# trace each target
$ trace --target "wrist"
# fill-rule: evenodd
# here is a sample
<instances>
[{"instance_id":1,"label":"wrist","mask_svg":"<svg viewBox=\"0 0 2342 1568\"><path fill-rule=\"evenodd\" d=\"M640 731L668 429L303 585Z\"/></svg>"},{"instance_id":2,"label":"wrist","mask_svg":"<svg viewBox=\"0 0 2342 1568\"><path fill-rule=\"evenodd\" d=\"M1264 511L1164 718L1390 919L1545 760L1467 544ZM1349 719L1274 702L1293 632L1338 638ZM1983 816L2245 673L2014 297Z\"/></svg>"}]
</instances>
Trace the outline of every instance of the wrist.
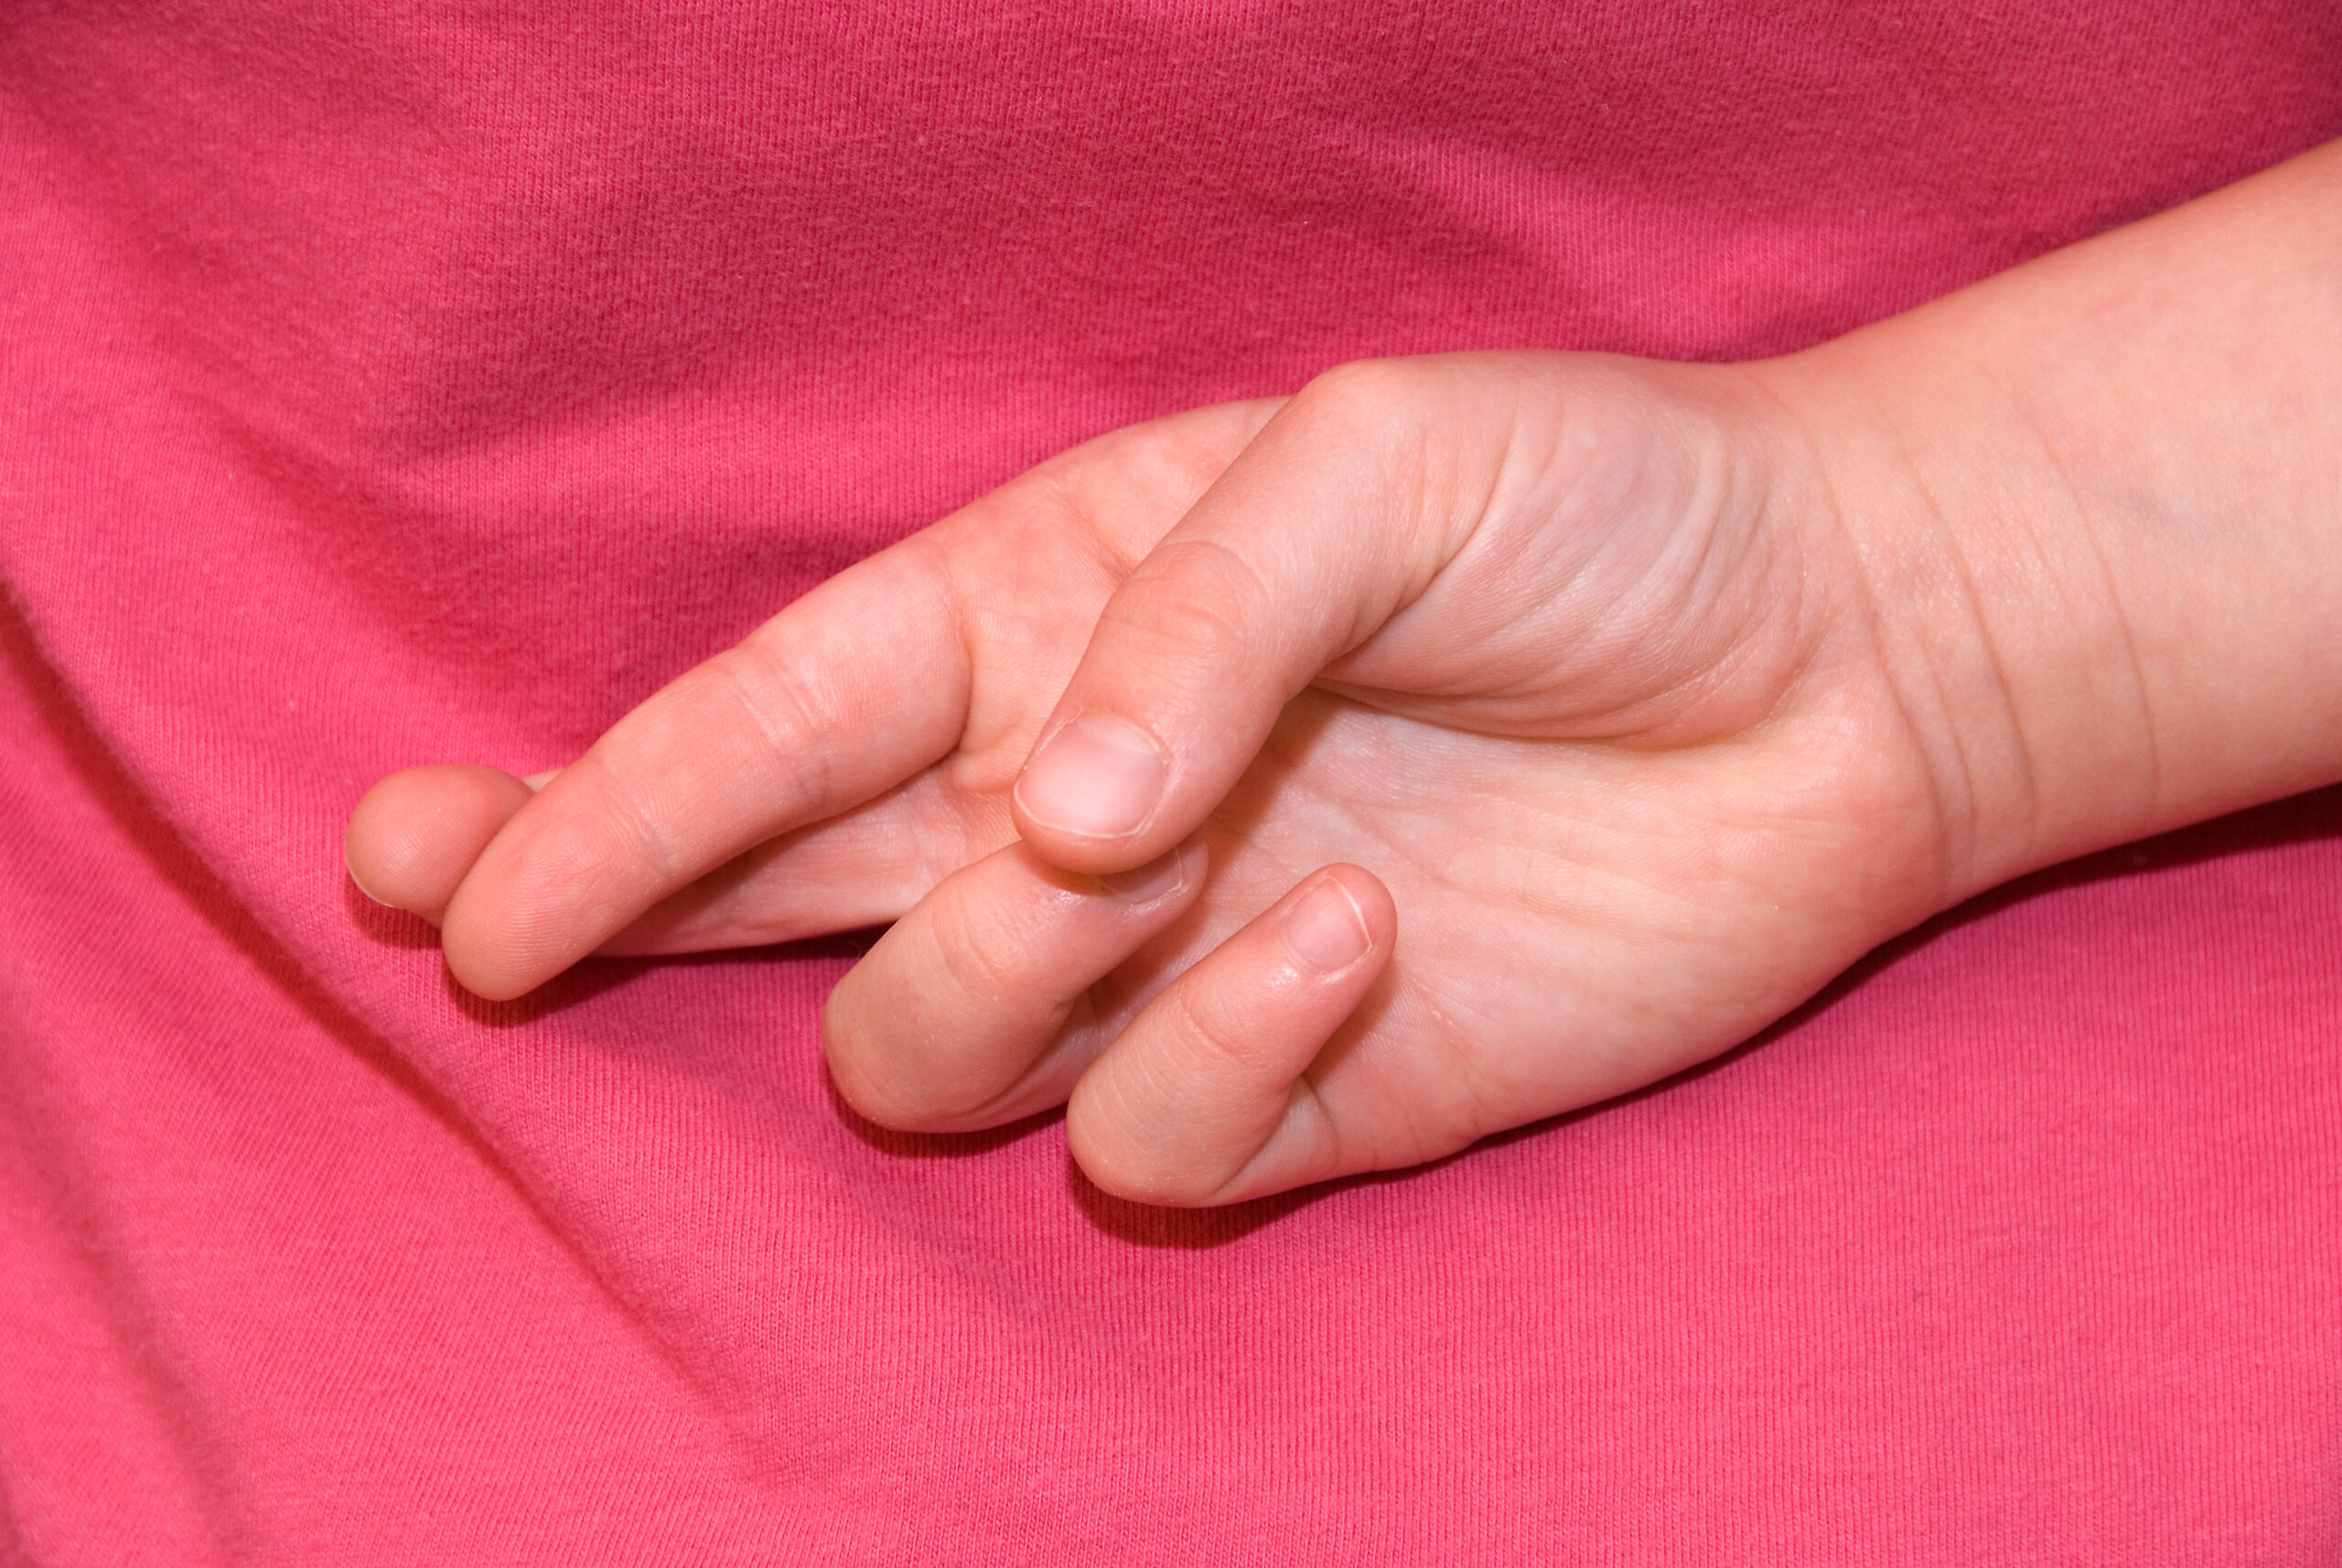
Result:
<instances>
[{"instance_id":1,"label":"wrist","mask_svg":"<svg viewBox=\"0 0 2342 1568\"><path fill-rule=\"evenodd\" d=\"M1848 563L1862 639L1925 771L1938 822L1946 906L2039 866L2152 831L2156 816L2155 741L2122 607L2093 562L2092 532L2080 500L2061 484L2024 414L1990 379L1951 355L1918 354L1914 333L1842 340L1758 369L1810 444L1838 549Z\"/></svg>"},{"instance_id":2,"label":"wrist","mask_svg":"<svg viewBox=\"0 0 2342 1568\"><path fill-rule=\"evenodd\" d=\"M2342 251L2342 145L2146 221L2083 243L1810 351L1753 368L1808 435L1874 625L1879 666L1909 720L1942 805L1953 892L1965 894L2054 861L2342 778L2342 301L2331 259Z\"/></svg>"}]
</instances>

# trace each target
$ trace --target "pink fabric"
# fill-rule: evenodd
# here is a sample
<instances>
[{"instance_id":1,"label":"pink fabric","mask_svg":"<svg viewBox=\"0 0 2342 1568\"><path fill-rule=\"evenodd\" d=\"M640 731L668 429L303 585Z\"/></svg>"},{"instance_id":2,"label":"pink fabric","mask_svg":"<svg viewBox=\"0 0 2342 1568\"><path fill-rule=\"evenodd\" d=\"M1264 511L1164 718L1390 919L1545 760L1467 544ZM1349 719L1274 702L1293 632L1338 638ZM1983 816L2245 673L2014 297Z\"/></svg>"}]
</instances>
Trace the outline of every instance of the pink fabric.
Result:
<instances>
[{"instance_id":1,"label":"pink fabric","mask_svg":"<svg viewBox=\"0 0 2342 1568\"><path fill-rule=\"evenodd\" d=\"M424 929L347 887L338 833L367 781L418 759L559 764L639 697L834 570L1076 439L1137 416L1274 389L1360 354L1509 344L1735 357L1807 343L2342 135L2342 14L2322 0L2144 7L2117 0L1983 0L1957 7L1347 0L908 5L15 4L0 20L0 1541L35 1563L1587 1562L2328 1563L2342 1556L2342 795L2313 795L2032 880L1895 945L1763 1041L1687 1079L1413 1172L1205 1216L1136 1209L1084 1187L1051 1118L980 1138L908 1139L858 1125L826 1089L813 1021L850 942L669 963L599 962L512 1006L457 994Z\"/></svg>"}]
</instances>

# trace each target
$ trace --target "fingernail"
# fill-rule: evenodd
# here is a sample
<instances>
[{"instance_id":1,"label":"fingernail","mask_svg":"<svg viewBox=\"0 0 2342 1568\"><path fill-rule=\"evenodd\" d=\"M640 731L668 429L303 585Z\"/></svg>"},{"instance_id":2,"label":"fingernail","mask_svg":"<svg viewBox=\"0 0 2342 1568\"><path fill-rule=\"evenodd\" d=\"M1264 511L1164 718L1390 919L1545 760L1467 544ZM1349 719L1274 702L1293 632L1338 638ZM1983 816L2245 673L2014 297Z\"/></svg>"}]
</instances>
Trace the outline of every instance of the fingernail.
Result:
<instances>
[{"instance_id":1,"label":"fingernail","mask_svg":"<svg viewBox=\"0 0 2342 1568\"><path fill-rule=\"evenodd\" d=\"M1347 968L1365 953L1372 941L1359 908L1338 879L1328 877L1292 907L1283 918L1283 932L1288 947L1305 963L1322 972L1333 972Z\"/></svg>"},{"instance_id":2,"label":"fingernail","mask_svg":"<svg viewBox=\"0 0 2342 1568\"><path fill-rule=\"evenodd\" d=\"M1149 815L1161 793L1166 771L1163 755L1149 736L1123 721L1101 715L1082 715L1060 728L1028 763L1015 787L1016 799L1032 821L1073 836L1104 839L1123 837L1136 829Z\"/></svg>"},{"instance_id":3,"label":"fingernail","mask_svg":"<svg viewBox=\"0 0 2342 1568\"><path fill-rule=\"evenodd\" d=\"M366 886L350 865L346 851L345 855L345 867L351 882L368 899L381 907L388 908L395 907L374 894Z\"/></svg>"},{"instance_id":4,"label":"fingernail","mask_svg":"<svg viewBox=\"0 0 2342 1568\"><path fill-rule=\"evenodd\" d=\"M1133 905L1145 905L1182 890L1187 881L1182 854L1176 850L1153 862L1129 871L1101 875L1097 880L1112 894Z\"/></svg>"}]
</instances>

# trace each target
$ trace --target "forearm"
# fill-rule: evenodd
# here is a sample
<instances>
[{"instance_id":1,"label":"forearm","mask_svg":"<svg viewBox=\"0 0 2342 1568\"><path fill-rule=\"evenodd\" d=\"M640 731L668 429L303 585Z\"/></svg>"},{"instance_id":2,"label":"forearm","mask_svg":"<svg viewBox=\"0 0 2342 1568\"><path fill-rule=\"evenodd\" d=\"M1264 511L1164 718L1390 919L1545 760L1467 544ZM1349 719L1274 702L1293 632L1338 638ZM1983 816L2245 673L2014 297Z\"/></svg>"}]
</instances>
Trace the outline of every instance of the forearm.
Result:
<instances>
[{"instance_id":1,"label":"forearm","mask_svg":"<svg viewBox=\"0 0 2342 1568\"><path fill-rule=\"evenodd\" d=\"M1963 895L2043 864L2342 778L2342 144L2335 144L2186 206L2064 251L1802 355L1760 368L1816 442L1870 590L1872 631L1939 783L1952 894Z\"/></svg>"}]
</instances>

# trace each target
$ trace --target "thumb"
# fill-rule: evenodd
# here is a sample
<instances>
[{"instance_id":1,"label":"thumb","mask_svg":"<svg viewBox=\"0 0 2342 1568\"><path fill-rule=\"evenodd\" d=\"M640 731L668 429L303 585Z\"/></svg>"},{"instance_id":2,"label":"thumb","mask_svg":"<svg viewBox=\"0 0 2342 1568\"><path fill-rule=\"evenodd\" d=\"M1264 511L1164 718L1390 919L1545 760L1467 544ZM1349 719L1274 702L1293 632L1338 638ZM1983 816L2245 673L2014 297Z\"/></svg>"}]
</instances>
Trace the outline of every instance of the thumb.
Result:
<instances>
[{"instance_id":1,"label":"thumb","mask_svg":"<svg viewBox=\"0 0 2342 1568\"><path fill-rule=\"evenodd\" d=\"M1424 590L1473 524L1443 498L1482 493L1500 462L1509 419L1504 391L1457 358L1355 363L1320 376L1274 415L1214 485L1137 565L1105 606L1077 671L1048 720L1012 796L1017 830L1040 855L1069 870L1100 875L1132 868L1167 852L1197 828L1252 763L1284 704Z\"/></svg>"}]
</instances>

